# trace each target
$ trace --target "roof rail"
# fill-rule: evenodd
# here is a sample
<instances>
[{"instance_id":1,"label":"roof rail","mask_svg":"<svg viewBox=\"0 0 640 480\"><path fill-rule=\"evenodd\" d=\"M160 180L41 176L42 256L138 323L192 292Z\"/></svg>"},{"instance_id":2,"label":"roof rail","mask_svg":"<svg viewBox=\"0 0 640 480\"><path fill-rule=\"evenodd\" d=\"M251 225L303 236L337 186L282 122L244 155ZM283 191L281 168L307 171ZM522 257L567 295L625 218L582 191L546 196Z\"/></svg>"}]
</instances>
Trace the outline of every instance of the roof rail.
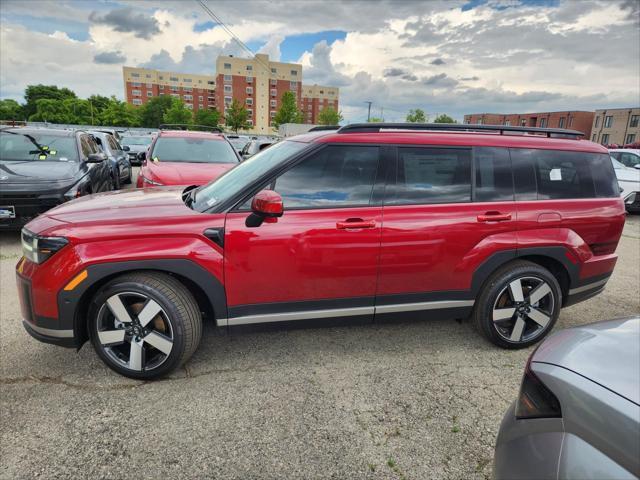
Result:
<instances>
[{"instance_id":1,"label":"roof rail","mask_svg":"<svg viewBox=\"0 0 640 480\"><path fill-rule=\"evenodd\" d=\"M211 126L188 124L162 124L157 128L160 130L195 130L197 131L208 130L212 132L223 133L223 130L219 127L215 126Z\"/></svg>"},{"instance_id":2,"label":"roof rail","mask_svg":"<svg viewBox=\"0 0 640 480\"><path fill-rule=\"evenodd\" d=\"M354 133L377 132L384 130L436 131L453 132L495 132L502 135L512 133L535 134L543 134L549 138L575 138L584 137L584 133L579 131L574 130L550 128L541 128L521 126L479 125L466 124L420 123L357 123L343 126L339 129L337 133Z\"/></svg>"},{"instance_id":3,"label":"roof rail","mask_svg":"<svg viewBox=\"0 0 640 480\"><path fill-rule=\"evenodd\" d=\"M311 128L308 132L323 131L339 130L341 127L338 125L319 125Z\"/></svg>"}]
</instances>

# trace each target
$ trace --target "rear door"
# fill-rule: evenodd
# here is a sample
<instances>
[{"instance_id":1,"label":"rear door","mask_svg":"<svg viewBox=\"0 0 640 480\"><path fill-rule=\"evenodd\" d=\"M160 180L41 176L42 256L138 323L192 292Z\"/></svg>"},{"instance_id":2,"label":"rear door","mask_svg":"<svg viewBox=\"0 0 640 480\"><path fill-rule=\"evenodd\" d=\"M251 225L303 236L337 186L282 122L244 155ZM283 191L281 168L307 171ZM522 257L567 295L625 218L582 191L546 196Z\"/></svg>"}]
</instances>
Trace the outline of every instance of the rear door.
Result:
<instances>
[{"instance_id":1,"label":"rear door","mask_svg":"<svg viewBox=\"0 0 640 480\"><path fill-rule=\"evenodd\" d=\"M471 289L473 272L481 262L497 250L515 248L515 206L509 156L506 149L490 148L455 148L423 146L398 146L396 176L387 188L383 212L384 217L378 287L376 299L376 314L435 309L460 314L470 309L473 304Z\"/></svg>"},{"instance_id":2,"label":"rear door","mask_svg":"<svg viewBox=\"0 0 640 480\"><path fill-rule=\"evenodd\" d=\"M248 227L245 222L249 213L250 199L227 215L225 227L225 279L230 325L234 324L361 315L373 317L373 311L382 218L381 199L376 197L377 186L383 186L377 172L381 149L376 146L329 145L311 154L276 178L269 180L267 187L280 193L284 202L284 214L274 222L265 222L258 227Z\"/></svg>"}]
</instances>

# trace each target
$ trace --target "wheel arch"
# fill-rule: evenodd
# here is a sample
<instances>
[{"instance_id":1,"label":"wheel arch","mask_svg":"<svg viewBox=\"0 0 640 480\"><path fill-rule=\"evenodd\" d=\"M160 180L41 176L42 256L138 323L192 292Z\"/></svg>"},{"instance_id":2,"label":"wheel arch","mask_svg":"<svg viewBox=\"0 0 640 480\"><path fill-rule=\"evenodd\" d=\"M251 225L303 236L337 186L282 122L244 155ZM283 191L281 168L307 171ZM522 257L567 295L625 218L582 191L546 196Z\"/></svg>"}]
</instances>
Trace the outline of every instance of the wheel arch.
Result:
<instances>
[{"instance_id":1,"label":"wheel arch","mask_svg":"<svg viewBox=\"0 0 640 480\"><path fill-rule=\"evenodd\" d=\"M168 259L164 260L134 261L117 262L93 265L86 268L90 282L81 282L82 288L78 288L71 291L61 291L58 296L58 305L61 316L73 319L74 336L79 349L88 338L87 323L87 315L90 303L94 295L100 288L113 279L125 273L140 272L157 272L169 274L185 285L191 292L198 303L200 310L208 318L218 319L227 317L226 295L223 286L220 281L209 272L191 260L183 259Z\"/></svg>"}]
</instances>

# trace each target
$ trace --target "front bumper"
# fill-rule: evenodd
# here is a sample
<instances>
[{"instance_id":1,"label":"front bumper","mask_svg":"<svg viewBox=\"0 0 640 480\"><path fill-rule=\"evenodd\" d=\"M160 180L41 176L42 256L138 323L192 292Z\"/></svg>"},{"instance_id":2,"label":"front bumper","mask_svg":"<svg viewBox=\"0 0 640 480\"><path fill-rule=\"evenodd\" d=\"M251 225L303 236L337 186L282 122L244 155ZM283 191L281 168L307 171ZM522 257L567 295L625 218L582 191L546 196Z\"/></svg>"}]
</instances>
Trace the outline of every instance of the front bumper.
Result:
<instances>
[{"instance_id":1,"label":"front bumper","mask_svg":"<svg viewBox=\"0 0 640 480\"><path fill-rule=\"evenodd\" d=\"M14 215L12 218L8 217L0 218L0 230L19 230L30 221L39 215L56 206L60 205L66 201L65 197L61 194L28 194L4 192L0 194L0 206L8 207L12 207Z\"/></svg>"}]
</instances>

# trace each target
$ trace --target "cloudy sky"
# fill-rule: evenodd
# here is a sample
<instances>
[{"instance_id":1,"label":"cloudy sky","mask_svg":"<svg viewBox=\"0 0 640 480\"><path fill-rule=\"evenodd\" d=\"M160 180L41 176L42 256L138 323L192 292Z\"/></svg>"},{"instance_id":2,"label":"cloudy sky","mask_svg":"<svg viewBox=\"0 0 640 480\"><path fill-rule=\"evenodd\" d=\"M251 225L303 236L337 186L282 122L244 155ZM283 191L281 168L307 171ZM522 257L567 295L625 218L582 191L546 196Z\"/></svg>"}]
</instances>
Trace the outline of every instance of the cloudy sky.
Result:
<instances>
[{"instance_id":1,"label":"cloudy sky","mask_svg":"<svg viewBox=\"0 0 640 480\"><path fill-rule=\"evenodd\" d=\"M640 0L399 0L395 1L349 0L298 1L294 0L220 1L204 0L209 8L254 52L268 53L273 59L303 63L303 82L340 86L341 109L346 120L352 122L366 119L366 101L373 101L372 113L389 121L403 120L409 108L423 108L430 116L445 112L460 120L466 112L514 112L635 106L640 105ZM213 74L217 54L249 55L194 0L140 0L76 1L4 0L0 1L0 98L21 99L26 84L41 83L70 87L82 98L94 93L123 97L121 66L144 66L190 73Z\"/></svg>"}]
</instances>

